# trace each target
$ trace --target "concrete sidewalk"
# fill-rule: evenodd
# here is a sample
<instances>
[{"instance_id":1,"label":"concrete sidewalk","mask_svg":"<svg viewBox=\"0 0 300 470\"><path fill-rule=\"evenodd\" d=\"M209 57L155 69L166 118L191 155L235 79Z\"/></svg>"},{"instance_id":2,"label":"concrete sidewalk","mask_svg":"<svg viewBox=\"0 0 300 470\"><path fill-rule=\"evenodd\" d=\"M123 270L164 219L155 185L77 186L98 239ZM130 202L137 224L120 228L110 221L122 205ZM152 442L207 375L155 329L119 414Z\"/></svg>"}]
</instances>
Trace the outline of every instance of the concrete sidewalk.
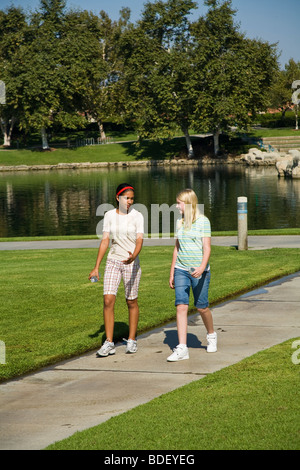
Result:
<instances>
[{"instance_id":1,"label":"concrete sidewalk","mask_svg":"<svg viewBox=\"0 0 300 470\"><path fill-rule=\"evenodd\" d=\"M87 248L98 248L100 241L97 239L85 240L66 240L19 242L0 242L0 250L20 250L43 249L64 249ZM282 248L300 248L300 235L277 236L248 236L248 248L257 250L259 249ZM238 243L237 236L222 236L218 237L212 237L212 245L223 246L233 246L237 247ZM159 238L147 239L144 239L144 246L174 246L175 241L171 238Z\"/></svg>"},{"instance_id":2,"label":"concrete sidewalk","mask_svg":"<svg viewBox=\"0 0 300 470\"><path fill-rule=\"evenodd\" d=\"M114 416L153 399L161 395L235 363L250 355L291 338L300 338L300 272L299 272L231 301L213 308L214 323L218 336L218 352L210 354L206 352L206 332L201 321L197 315L189 317L188 344L190 351L190 359L176 363L169 363L165 360L177 343L177 331L175 322L138 337L138 352L134 355L125 355L125 344L118 344L116 354L107 358L96 358L95 352L48 367L39 372L0 385L0 450L37 450L82 430L103 422Z\"/></svg>"}]
</instances>

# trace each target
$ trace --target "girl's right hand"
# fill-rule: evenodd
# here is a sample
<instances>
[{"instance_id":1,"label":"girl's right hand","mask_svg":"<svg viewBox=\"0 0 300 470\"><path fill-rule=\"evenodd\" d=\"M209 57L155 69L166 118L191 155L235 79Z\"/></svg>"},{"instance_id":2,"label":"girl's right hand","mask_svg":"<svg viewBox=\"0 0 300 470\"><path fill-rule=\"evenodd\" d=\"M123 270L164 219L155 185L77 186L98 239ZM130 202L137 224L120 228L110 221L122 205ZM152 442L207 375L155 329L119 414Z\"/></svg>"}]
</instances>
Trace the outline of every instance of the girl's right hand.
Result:
<instances>
[{"instance_id":1,"label":"girl's right hand","mask_svg":"<svg viewBox=\"0 0 300 470\"><path fill-rule=\"evenodd\" d=\"M92 277L96 277L98 280L99 282L99 273L97 269L95 268L90 272L89 277L89 281Z\"/></svg>"},{"instance_id":2,"label":"girl's right hand","mask_svg":"<svg viewBox=\"0 0 300 470\"><path fill-rule=\"evenodd\" d=\"M169 285L171 289L174 289L175 287L174 280L174 276L171 276L169 280Z\"/></svg>"}]
</instances>

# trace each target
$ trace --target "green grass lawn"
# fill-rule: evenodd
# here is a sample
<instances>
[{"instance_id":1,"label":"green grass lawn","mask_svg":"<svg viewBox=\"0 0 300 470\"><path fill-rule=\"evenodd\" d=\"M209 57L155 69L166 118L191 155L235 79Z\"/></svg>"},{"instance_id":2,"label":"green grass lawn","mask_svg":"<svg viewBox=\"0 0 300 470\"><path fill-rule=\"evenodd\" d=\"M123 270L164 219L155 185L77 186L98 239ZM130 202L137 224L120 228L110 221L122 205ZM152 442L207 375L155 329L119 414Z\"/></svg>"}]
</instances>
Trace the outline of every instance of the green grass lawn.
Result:
<instances>
[{"instance_id":1,"label":"green grass lawn","mask_svg":"<svg viewBox=\"0 0 300 470\"><path fill-rule=\"evenodd\" d=\"M158 142L147 140L138 145L136 141L136 136L131 133L120 133L119 138L117 132L112 138L120 143L112 143L104 145L96 145L80 147L66 148L56 148L55 150L43 152L37 149L26 149L0 150L0 166L35 165L55 165L60 163L113 162L135 161L144 159L149 160L160 160L173 158L186 148L185 137L179 137L168 140L168 139ZM290 128L270 129L258 128L260 129L253 129L249 135L253 137L292 136L300 135L300 131L296 131ZM244 153L246 150L239 141L235 150L238 153ZM203 138L192 137L193 142L203 144ZM231 148L227 141L227 145Z\"/></svg>"},{"instance_id":2,"label":"green grass lawn","mask_svg":"<svg viewBox=\"0 0 300 470\"><path fill-rule=\"evenodd\" d=\"M146 140L137 145L137 137L135 133L128 132L112 132L109 136L112 142L119 142L102 145L94 145L81 147L63 148L56 148L52 151L41 152L38 148L32 149L16 149L12 150L0 149L0 166L35 165L56 165L60 163L111 162L109 163L142 160L161 160L173 158L186 148L185 138L181 136L179 131L178 136L171 139L165 139L160 142ZM300 135L300 131L296 131L292 128L257 128L250 131L249 136L257 138L279 136L296 136ZM247 150L239 143L234 144L236 145L235 152L244 154ZM76 141L76 137L84 137L84 131L70 136L72 141ZM195 144L201 142L202 146L204 140L195 136L191 138ZM33 141L36 146L40 145L40 136L35 135ZM55 141L66 140L64 136L55 139ZM228 147L230 150L232 143L227 143Z\"/></svg>"},{"instance_id":3,"label":"green grass lawn","mask_svg":"<svg viewBox=\"0 0 300 470\"><path fill-rule=\"evenodd\" d=\"M32 241L67 240L73 240L94 239L98 239L97 235L70 235L66 236L56 235L58 236L22 237L4 237L0 238L0 242L21 242ZM264 229L248 230L248 236L278 236L300 235L300 228L285 228L281 229ZM221 236L238 236L238 230L234 230L232 231L216 231L212 232L212 237ZM166 235L172 237L175 235L172 233Z\"/></svg>"},{"instance_id":4,"label":"green grass lawn","mask_svg":"<svg viewBox=\"0 0 300 470\"><path fill-rule=\"evenodd\" d=\"M275 129L269 128L265 128L261 127L263 128L258 128L251 131L251 135L258 137L285 137L289 136L298 137L300 136L300 130L296 130L293 128L273 128Z\"/></svg>"},{"instance_id":5,"label":"green grass lawn","mask_svg":"<svg viewBox=\"0 0 300 470\"><path fill-rule=\"evenodd\" d=\"M0 340L5 342L6 350L6 364L0 365L0 381L12 378L37 369L65 358L75 356L98 347L104 341L104 329L102 317L102 280L96 284L91 284L88 280L88 275L95 263L97 250L92 249L56 250L0 251L1 270L0 275L2 300L0 308ZM212 305L239 293L248 291L271 280L300 270L300 252L296 249L276 249L261 251L238 251L234 248L219 247L213 246L211 258L212 276L210 292L210 301ZM141 254L141 263L143 272L139 295L140 312L139 333L143 332L175 318L174 293L168 286L169 272L173 247L144 247ZM122 285L117 297L115 339L120 339L128 334L128 315ZM103 275L103 265L100 271Z\"/></svg>"},{"instance_id":6,"label":"green grass lawn","mask_svg":"<svg viewBox=\"0 0 300 470\"><path fill-rule=\"evenodd\" d=\"M177 138L179 139L168 140L162 143L156 142L146 141L139 145L134 142L112 143L112 144L88 146L66 149L59 148L53 151L47 151L43 152L36 150L23 149L17 150L0 150L0 166L33 165L55 165L59 163L112 162L134 161L143 159L152 160L160 160L173 157L180 149L185 148L185 138Z\"/></svg>"},{"instance_id":7,"label":"green grass lawn","mask_svg":"<svg viewBox=\"0 0 300 470\"><path fill-rule=\"evenodd\" d=\"M225 450L300 450L299 419L300 407L299 384L299 365L294 365L291 359L292 351L292 341L288 341L258 353L237 363L157 398L145 404L112 418L98 426L76 433L69 438L51 445L46 449L53 450L141 450Z\"/></svg>"}]
</instances>

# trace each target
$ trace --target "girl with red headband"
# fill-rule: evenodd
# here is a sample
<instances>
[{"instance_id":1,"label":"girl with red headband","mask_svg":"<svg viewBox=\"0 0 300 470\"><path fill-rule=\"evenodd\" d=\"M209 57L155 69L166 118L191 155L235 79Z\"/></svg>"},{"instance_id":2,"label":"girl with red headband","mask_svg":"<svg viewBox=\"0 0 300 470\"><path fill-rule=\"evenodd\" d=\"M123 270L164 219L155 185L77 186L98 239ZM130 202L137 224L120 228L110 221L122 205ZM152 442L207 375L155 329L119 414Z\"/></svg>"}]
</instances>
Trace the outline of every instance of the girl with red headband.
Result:
<instances>
[{"instance_id":1,"label":"girl with red headband","mask_svg":"<svg viewBox=\"0 0 300 470\"><path fill-rule=\"evenodd\" d=\"M122 277L125 289L125 295L129 313L129 337L127 342L126 353L135 353L137 349L136 334L139 316L138 297L138 291L141 274L141 270L138 256L142 248L143 241L144 223L142 214L130 206L134 203L134 187L126 183L119 185L116 191L116 196L117 208L105 213L103 227L103 237L99 249L95 267L89 275L89 279L95 276L99 281L99 267L109 245L110 239L112 240L111 247L107 257L106 265L104 275L104 306L103 310L105 327L106 340L97 353L98 356L105 357L115 354L115 348L113 340L114 326L114 306L119 285Z\"/></svg>"}]
</instances>

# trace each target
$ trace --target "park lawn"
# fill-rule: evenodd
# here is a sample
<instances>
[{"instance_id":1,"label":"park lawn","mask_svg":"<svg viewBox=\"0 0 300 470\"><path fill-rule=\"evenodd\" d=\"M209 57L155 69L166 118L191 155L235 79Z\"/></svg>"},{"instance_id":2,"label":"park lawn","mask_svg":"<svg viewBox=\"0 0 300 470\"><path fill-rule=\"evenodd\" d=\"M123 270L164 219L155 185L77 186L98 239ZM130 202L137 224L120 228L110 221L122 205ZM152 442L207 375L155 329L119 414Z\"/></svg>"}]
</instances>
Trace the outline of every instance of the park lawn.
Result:
<instances>
[{"instance_id":1,"label":"park lawn","mask_svg":"<svg viewBox=\"0 0 300 470\"><path fill-rule=\"evenodd\" d=\"M24 149L14 150L0 150L0 166L35 165L56 165L60 163L66 163L107 162L111 163L116 162L133 161L145 159L148 160L162 160L166 158L172 158L183 148L185 148L185 138L178 138L161 142L157 142L145 141L139 145L135 142L127 142L111 144L87 146L74 148L57 149L43 152L35 150Z\"/></svg>"},{"instance_id":2,"label":"park lawn","mask_svg":"<svg viewBox=\"0 0 300 470\"><path fill-rule=\"evenodd\" d=\"M0 237L0 242L15 242L36 241L59 240L73 240L92 239L96 239L99 237L96 235L68 235L64 236L58 235L52 236L38 236L16 237ZM273 236L277 235L282 236L286 236L291 235L296 236L300 235L300 228L283 228L279 229L262 229L248 230L248 236ZM212 231L212 237L221 236L238 236L238 230L232 231ZM169 233L171 234L166 234L166 236L174 237L174 233ZM151 238L151 234L149 234L149 238Z\"/></svg>"},{"instance_id":3,"label":"park lawn","mask_svg":"<svg viewBox=\"0 0 300 470\"><path fill-rule=\"evenodd\" d=\"M115 133L113 138L118 143L113 143L97 145L89 145L80 147L62 148L55 148L55 143L51 151L42 151L38 148L16 149L9 150L0 148L0 166L39 165L56 165L60 163L86 163L105 162L112 163L143 160L158 160L171 159L181 154L186 148L185 138L178 133L178 137L156 141L145 140L141 142L137 142L135 134L127 133ZM300 135L300 131L290 128L277 128L273 129L263 128L251 129L249 137L261 138L265 137L282 136L296 136ZM233 153L246 153L247 147L238 142ZM203 139L191 134L192 142L203 144ZM226 143L222 144L226 147L228 143L225 136ZM232 142L228 147L230 150Z\"/></svg>"},{"instance_id":4,"label":"park lawn","mask_svg":"<svg viewBox=\"0 0 300 470\"><path fill-rule=\"evenodd\" d=\"M264 138L265 137L288 137L286 136L299 137L300 135L300 130L295 130L295 128L265 128L261 128L251 129L251 134L252 136Z\"/></svg>"},{"instance_id":5,"label":"park lawn","mask_svg":"<svg viewBox=\"0 0 300 470\"><path fill-rule=\"evenodd\" d=\"M131 155L133 152L131 149L134 144L108 144L110 145L81 147L66 149L59 149L44 152L26 149L14 150L6 150L0 152L0 166L35 165L55 165L61 163L70 163L103 162L101 161L109 162L133 160Z\"/></svg>"},{"instance_id":6,"label":"park lawn","mask_svg":"<svg viewBox=\"0 0 300 470\"><path fill-rule=\"evenodd\" d=\"M300 401L299 390L299 365L292 362L293 340L290 340L258 353L237 363L159 397L145 404L112 418L99 425L75 434L68 438L50 445L47 450L139 450L163 450L167 451L194 450L299 450L300 445L299 426Z\"/></svg>"},{"instance_id":7,"label":"park lawn","mask_svg":"<svg viewBox=\"0 0 300 470\"><path fill-rule=\"evenodd\" d=\"M99 283L93 284L88 281L88 275L96 261L97 249L61 249L55 250L0 251L1 272L0 276L2 299L0 310L0 340L5 343L6 355L6 364L0 364L0 381L9 379L99 347L104 340L104 328L102 316L102 277ZM210 290L210 301L212 305L280 277L300 270L300 249L276 249L261 251L238 251L234 248L212 246L211 262L212 278ZM175 318L174 293L168 286L169 272L173 247L144 247L140 255L143 274L139 294L140 315L139 334ZM122 285L116 301L115 341L128 335L128 314ZM100 273L104 274L102 265Z\"/></svg>"}]
</instances>

